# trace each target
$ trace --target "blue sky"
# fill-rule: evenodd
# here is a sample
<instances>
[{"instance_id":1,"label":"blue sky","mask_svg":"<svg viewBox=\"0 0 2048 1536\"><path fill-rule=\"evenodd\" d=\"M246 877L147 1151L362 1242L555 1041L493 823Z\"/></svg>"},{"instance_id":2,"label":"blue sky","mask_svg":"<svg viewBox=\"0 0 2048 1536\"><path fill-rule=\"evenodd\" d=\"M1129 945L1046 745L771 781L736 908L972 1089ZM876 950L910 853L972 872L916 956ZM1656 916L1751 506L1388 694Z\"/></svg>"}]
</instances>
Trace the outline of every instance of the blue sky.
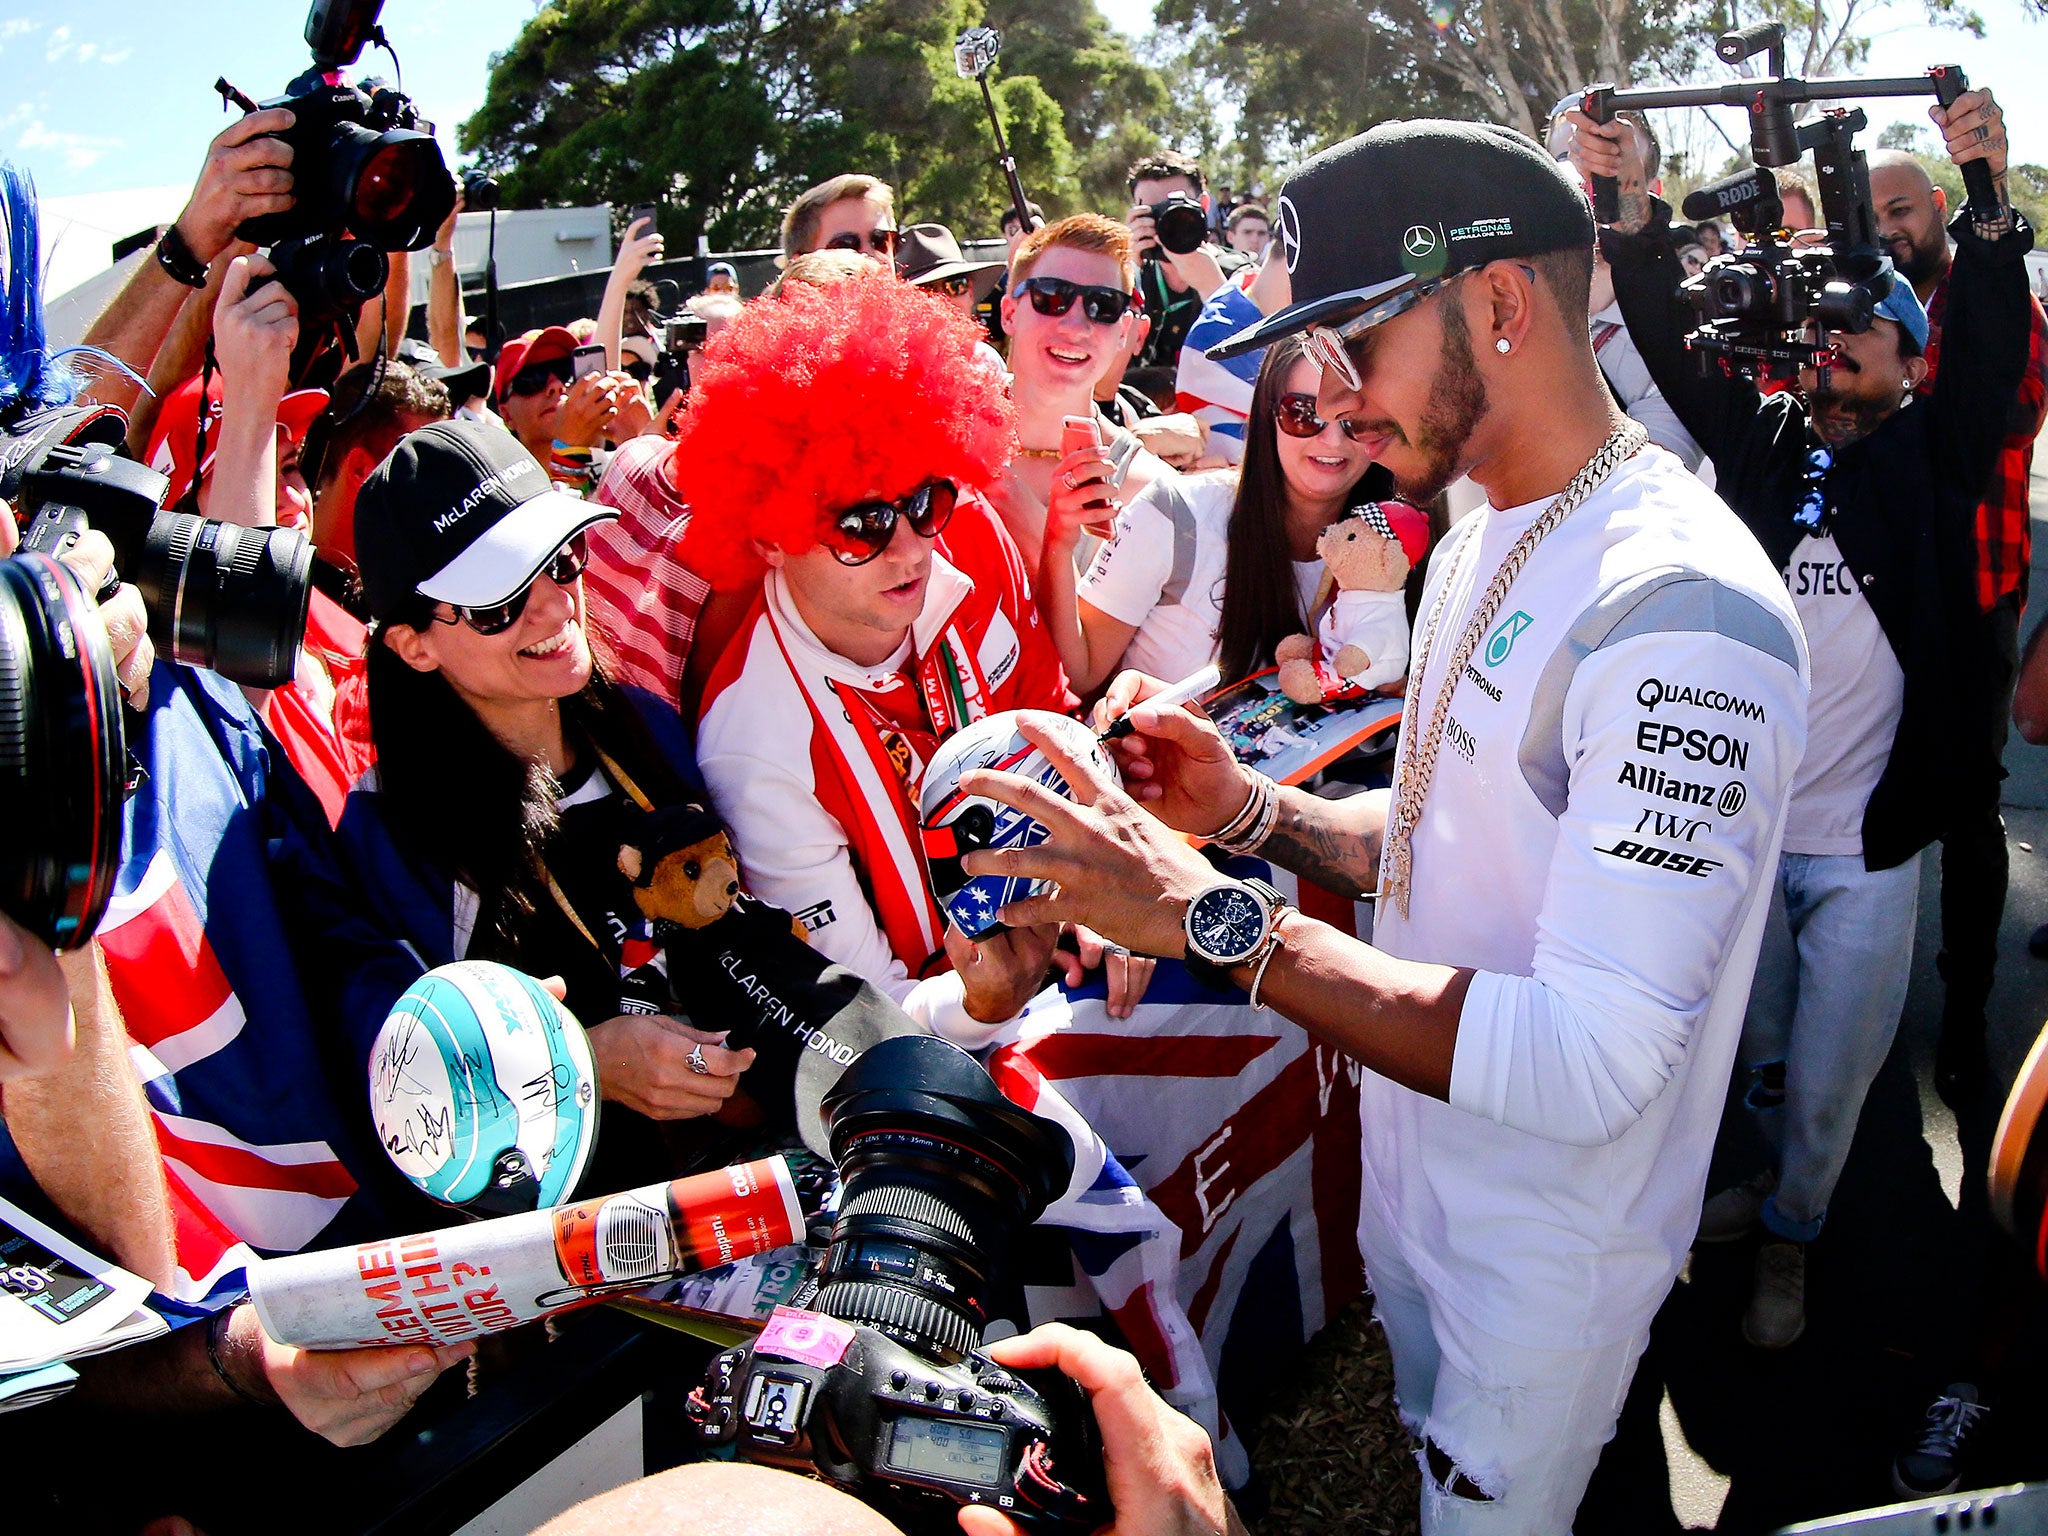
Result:
<instances>
[{"instance_id":1,"label":"blue sky","mask_svg":"<svg viewBox=\"0 0 2048 1536\"><path fill-rule=\"evenodd\" d=\"M221 73L258 100L275 94L306 64L298 0L73 0L0 0L0 155L30 167L44 196L57 197L191 182L207 142L225 121L211 83ZM2016 0L1979 0L1989 31L1982 41L1927 28L1910 2L1880 15L1874 71L1912 74L1935 62L1959 62L1972 77L1995 86L2008 110L2017 158L2048 164L2048 93L2034 88L2048 73L2048 23L2031 21ZM404 64L403 83L452 145L454 128L482 99L490 55L506 46L534 9L534 0L388 0L383 19ZM1107 0L1106 13L1126 31L1144 28L1150 0ZM1924 104L1871 103L1873 123L1907 115L1924 123ZM1740 113L1727 113L1726 128L1740 139ZM386 61L372 52L364 65L382 72Z\"/></svg>"}]
</instances>

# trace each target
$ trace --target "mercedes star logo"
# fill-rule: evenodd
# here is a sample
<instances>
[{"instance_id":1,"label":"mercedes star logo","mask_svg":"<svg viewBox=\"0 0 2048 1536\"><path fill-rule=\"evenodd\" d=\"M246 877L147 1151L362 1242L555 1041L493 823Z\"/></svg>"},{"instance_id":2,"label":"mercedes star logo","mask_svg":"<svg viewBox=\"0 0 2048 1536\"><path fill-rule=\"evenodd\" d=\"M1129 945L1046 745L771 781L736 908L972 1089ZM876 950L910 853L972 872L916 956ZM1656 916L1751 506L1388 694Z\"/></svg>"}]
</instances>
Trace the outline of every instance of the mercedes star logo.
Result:
<instances>
[{"instance_id":1,"label":"mercedes star logo","mask_svg":"<svg viewBox=\"0 0 2048 1536\"><path fill-rule=\"evenodd\" d=\"M1300 252L1301 240L1298 212L1289 197L1282 195L1279 206L1279 225L1286 267L1290 274L1294 273Z\"/></svg>"},{"instance_id":2,"label":"mercedes star logo","mask_svg":"<svg viewBox=\"0 0 2048 1536\"><path fill-rule=\"evenodd\" d=\"M1408 228L1403 237L1403 244L1406 254L1412 258L1424 257L1437 248L1438 238L1435 231L1428 226L1416 225Z\"/></svg>"}]
</instances>

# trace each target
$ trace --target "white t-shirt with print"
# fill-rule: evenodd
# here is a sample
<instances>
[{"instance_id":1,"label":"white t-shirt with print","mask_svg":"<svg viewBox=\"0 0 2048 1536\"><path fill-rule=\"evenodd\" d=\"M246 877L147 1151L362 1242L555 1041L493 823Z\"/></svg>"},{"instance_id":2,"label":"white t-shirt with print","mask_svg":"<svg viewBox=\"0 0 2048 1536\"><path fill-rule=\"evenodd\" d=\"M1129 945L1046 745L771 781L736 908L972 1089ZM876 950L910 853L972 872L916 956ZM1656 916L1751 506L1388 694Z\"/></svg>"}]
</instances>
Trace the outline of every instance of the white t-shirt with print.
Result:
<instances>
[{"instance_id":1,"label":"white t-shirt with print","mask_svg":"<svg viewBox=\"0 0 2048 1536\"><path fill-rule=\"evenodd\" d=\"M1238 487L1235 472L1221 471L1161 478L1120 512L1110 539L1099 547L1078 588L1079 597L1112 618L1136 628L1119 665L1170 681L1187 677L1217 656L1230 520ZM1302 614L1312 606L1325 569L1321 559L1291 562Z\"/></svg>"},{"instance_id":2,"label":"white t-shirt with print","mask_svg":"<svg viewBox=\"0 0 2048 1536\"><path fill-rule=\"evenodd\" d=\"M1812 659L1812 687L1808 718L1808 746L1794 785L1785 838L1785 851L1811 855L1862 855L1865 808L1887 764L1903 711L1904 671L1832 535L1806 537L1793 552L1783 576L1803 627Z\"/></svg>"},{"instance_id":3,"label":"white t-shirt with print","mask_svg":"<svg viewBox=\"0 0 2048 1536\"><path fill-rule=\"evenodd\" d=\"M1748 995L1792 782L1805 737L1806 657L1787 589L1747 529L1669 452L1650 446L1625 463L1536 548L1459 677L1444 676L1459 636L1513 544L1549 503L1479 512L1441 544L1428 573L1416 646L1441 593L1448 597L1425 663L1411 666L1411 728L1424 729L1448 682L1448 718L1412 847L1411 907L1405 917L1382 891L1373 942L1395 956L1470 969L1446 1103L1365 1071L1362 1086L1363 1192L1432 1300L1491 1336L1541 1349L1580 1350L1621 1342L1649 1325L1690 1246Z\"/></svg>"}]
</instances>

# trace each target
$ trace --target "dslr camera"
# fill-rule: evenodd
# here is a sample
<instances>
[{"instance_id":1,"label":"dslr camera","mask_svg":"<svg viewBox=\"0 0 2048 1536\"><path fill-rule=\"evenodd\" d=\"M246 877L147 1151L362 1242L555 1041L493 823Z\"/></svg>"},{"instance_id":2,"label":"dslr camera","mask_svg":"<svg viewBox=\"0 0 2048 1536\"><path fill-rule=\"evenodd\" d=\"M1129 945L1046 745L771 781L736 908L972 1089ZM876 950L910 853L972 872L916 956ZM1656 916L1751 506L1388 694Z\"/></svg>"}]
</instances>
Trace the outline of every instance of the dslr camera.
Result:
<instances>
[{"instance_id":1,"label":"dslr camera","mask_svg":"<svg viewBox=\"0 0 2048 1536\"><path fill-rule=\"evenodd\" d=\"M310 596L311 546L299 530L242 527L162 508L166 477L115 452L126 431L121 412L98 405L36 411L0 423L0 497L13 505L23 534L16 557L0 562L0 803L13 834L0 858L0 909L58 949L89 940L103 913L117 867L127 767L121 696L105 634L92 611L120 578L135 582L144 598L151 640L160 654L255 687L277 687L292 677ZM100 594L87 593L57 557L90 526L113 543L118 573Z\"/></svg>"},{"instance_id":2,"label":"dslr camera","mask_svg":"<svg viewBox=\"0 0 2048 1536\"><path fill-rule=\"evenodd\" d=\"M1153 219L1159 245L1169 252L1181 255L1189 254L1200 248L1208 238L1208 214L1197 197L1177 189L1147 209ZM1160 260L1157 251L1149 247L1142 253L1145 259Z\"/></svg>"},{"instance_id":3,"label":"dslr camera","mask_svg":"<svg viewBox=\"0 0 2048 1536\"><path fill-rule=\"evenodd\" d=\"M1009 1103L974 1059L936 1037L909 1035L882 1040L856 1059L822 1102L841 1185L840 1208L817 1277L750 1342L717 1356L688 1412L709 1444L734 1446L749 1460L811 1472L878 1506L912 1530L956 1530L955 1510L970 1503L996 1508L1029 1530L1093 1529L1113 1520L1093 1415L1079 1387L1057 1371L1010 1371L977 1352L993 1286L1007 1268L1019 1235L1072 1176L1073 1147L1062 1129Z\"/></svg>"},{"instance_id":4,"label":"dslr camera","mask_svg":"<svg viewBox=\"0 0 2048 1536\"><path fill-rule=\"evenodd\" d=\"M304 31L314 64L275 99L253 104L222 80L216 89L248 109L285 107L295 115L292 127L277 135L293 147L294 207L248 220L237 229L238 238L267 247L278 277L300 306L301 339L295 374L326 339L339 335L353 358L353 322L362 305L382 292L389 270L387 252L423 249L454 206L455 185L438 146L410 97L378 81L352 86L340 74L370 42L385 43L376 21L384 0L314 0Z\"/></svg>"},{"instance_id":5,"label":"dslr camera","mask_svg":"<svg viewBox=\"0 0 2048 1536\"><path fill-rule=\"evenodd\" d=\"M1755 244L1747 252L1718 256L1681 288L1701 322L1685 339L1704 369L1718 366L1759 379L1791 379L1806 367L1817 370L1823 390L1835 355L1828 333L1866 331L1896 278L1878 242L1865 156L1852 141L1868 124L1862 109L1830 108L1803 124L1794 115L1803 104L1850 99L1931 95L1947 107L1969 87L1958 67L1940 64L1915 77L1802 79L1786 75L1783 23L1764 22L1725 33L1716 42L1716 54L1729 65L1766 53L1768 74L1714 86L1619 90L1605 83L1586 88L1579 101L1588 118L1605 123L1621 110L1722 105L1743 107L1750 117L1752 167L1689 195L1682 208L1689 219L1726 217ZM1812 150L1826 239L1822 245L1793 247L1785 230L1773 167L1791 166ZM1991 218L1998 203L1987 166L1973 161L1963 169L1971 204ZM1594 177L1594 218L1605 225L1617 217L1618 190L1612 177Z\"/></svg>"}]
</instances>

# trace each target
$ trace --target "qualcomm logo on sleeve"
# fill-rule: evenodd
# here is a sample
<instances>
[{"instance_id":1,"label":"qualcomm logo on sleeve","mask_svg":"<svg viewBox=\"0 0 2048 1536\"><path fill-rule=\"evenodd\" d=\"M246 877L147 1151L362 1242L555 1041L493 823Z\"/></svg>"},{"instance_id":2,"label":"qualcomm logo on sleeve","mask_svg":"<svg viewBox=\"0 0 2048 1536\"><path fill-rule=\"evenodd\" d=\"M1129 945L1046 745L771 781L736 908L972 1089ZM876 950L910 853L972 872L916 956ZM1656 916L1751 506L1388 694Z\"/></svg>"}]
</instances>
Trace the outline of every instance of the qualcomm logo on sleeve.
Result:
<instances>
[{"instance_id":1,"label":"qualcomm logo on sleeve","mask_svg":"<svg viewBox=\"0 0 2048 1536\"><path fill-rule=\"evenodd\" d=\"M1497 626L1487 640L1484 656L1488 667L1498 667L1507 660L1519 635L1535 621L1526 612L1518 610Z\"/></svg>"}]
</instances>

